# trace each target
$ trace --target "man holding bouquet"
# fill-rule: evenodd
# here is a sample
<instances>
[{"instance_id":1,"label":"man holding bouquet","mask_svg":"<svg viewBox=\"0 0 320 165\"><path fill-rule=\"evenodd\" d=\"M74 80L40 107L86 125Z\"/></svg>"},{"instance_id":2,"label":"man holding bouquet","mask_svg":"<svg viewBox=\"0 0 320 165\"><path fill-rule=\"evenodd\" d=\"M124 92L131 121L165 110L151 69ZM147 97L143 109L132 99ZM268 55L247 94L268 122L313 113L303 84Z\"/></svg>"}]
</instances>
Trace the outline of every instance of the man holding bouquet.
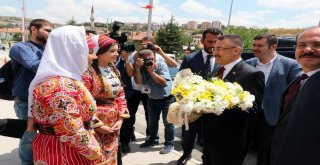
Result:
<instances>
[{"instance_id":1,"label":"man holding bouquet","mask_svg":"<svg viewBox=\"0 0 320 165\"><path fill-rule=\"evenodd\" d=\"M234 107L225 110L222 114L218 116L214 114L204 114L202 117L202 127L204 144L203 149L203 165L241 165L247 152L248 144L248 140L252 133L252 127L249 123L249 118L254 118L259 113L261 113L261 106L264 87L264 74L260 71L246 63L241 59L241 55L243 48L243 41L241 37L237 35L224 35L219 37L218 38L213 52L217 64L221 65L217 76L226 81L231 82L236 82L242 86L243 90L250 92L251 94L255 96L255 100L253 103L253 107L244 112L239 108Z\"/></svg>"}]
</instances>

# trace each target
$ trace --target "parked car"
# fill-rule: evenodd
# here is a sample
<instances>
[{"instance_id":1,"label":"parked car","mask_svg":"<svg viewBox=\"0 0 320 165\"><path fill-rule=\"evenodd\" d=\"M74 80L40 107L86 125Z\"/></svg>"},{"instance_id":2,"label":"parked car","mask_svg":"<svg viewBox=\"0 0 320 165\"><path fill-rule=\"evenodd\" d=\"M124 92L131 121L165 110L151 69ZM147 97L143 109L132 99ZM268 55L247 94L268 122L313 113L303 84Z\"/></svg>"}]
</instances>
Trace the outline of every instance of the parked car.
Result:
<instances>
[{"instance_id":1,"label":"parked car","mask_svg":"<svg viewBox=\"0 0 320 165\"><path fill-rule=\"evenodd\" d=\"M169 68L169 72L172 79L172 81L178 72L180 68L180 65L176 66L178 67L167 67Z\"/></svg>"},{"instance_id":2,"label":"parked car","mask_svg":"<svg viewBox=\"0 0 320 165\"><path fill-rule=\"evenodd\" d=\"M0 44L0 50L4 50L5 52L5 46L2 44Z\"/></svg>"}]
</instances>

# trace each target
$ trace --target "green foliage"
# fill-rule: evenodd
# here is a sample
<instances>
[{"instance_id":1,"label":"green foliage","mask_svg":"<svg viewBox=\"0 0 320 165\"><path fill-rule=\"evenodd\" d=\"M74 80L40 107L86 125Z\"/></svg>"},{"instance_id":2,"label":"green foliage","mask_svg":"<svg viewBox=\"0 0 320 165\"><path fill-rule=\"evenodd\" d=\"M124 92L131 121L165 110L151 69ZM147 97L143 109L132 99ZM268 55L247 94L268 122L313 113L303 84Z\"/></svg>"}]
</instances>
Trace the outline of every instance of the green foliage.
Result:
<instances>
[{"instance_id":1,"label":"green foliage","mask_svg":"<svg viewBox=\"0 0 320 165\"><path fill-rule=\"evenodd\" d=\"M182 46L186 43L186 39L189 40L187 36L186 38L185 35L181 29L178 25L178 24L172 16L168 23L162 25L160 29L157 32L155 39L158 45L167 53L173 53L177 54L180 52L182 52Z\"/></svg>"},{"instance_id":2,"label":"green foliage","mask_svg":"<svg viewBox=\"0 0 320 165\"><path fill-rule=\"evenodd\" d=\"M67 21L66 24L69 25L77 25L77 20L73 19L75 18L73 16L72 19Z\"/></svg>"},{"instance_id":3,"label":"green foliage","mask_svg":"<svg viewBox=\"0 0 320 165\"><path fill-rule=\"evenodd\" d=\"M12 40L15 41L22 41L22 34L20 33L14 33Z\"/></svg>"},{"instance_id":4,"label":"green foliage","mask_svg":"<svg viewBox=\"0 0 320 165\"><path fill-rule=\"evenodd\" d=\"M242 38L244 42L244 50L250 50L251 52L253 41L253 39L256 35L266 33L268 32L268 29L262 29L254 27L247 28L242 26L229 26L228 28L224 30L224 34L233 34L240 35Z\"/></svg>"},{"instance_id":5,"label":"green foliage","mask_svg":"<svg viewBox=\"0 0 320 165\"><path fill-rule=\"evenodd\" d=\"M201 34L202 34L204 30L202 29L198 29L193 31L192 30L192 35Z\"/></svg>"}]
</instances>

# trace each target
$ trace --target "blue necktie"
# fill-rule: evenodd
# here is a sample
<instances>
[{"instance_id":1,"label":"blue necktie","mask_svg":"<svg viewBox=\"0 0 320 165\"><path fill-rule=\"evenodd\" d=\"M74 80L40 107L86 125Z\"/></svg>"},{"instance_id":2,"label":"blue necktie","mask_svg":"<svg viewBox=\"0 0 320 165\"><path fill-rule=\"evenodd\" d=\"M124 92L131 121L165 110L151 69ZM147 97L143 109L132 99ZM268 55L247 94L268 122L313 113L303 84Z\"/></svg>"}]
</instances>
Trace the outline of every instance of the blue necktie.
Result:
<instances>
[{"instance_id":1,"label":"blue necktie","mask_svg":"<svg viewBox=\"0 0 320 165\"><path fill-rule=\"evenodd\" d=\"M210 60L212 56L213 58L213 55L209 54L208 53L206 60L205 67L206 71L205 69L206 72L205 73L206 77L210 76L211 72L211 67Z\"/></svg>"}]
</instances>

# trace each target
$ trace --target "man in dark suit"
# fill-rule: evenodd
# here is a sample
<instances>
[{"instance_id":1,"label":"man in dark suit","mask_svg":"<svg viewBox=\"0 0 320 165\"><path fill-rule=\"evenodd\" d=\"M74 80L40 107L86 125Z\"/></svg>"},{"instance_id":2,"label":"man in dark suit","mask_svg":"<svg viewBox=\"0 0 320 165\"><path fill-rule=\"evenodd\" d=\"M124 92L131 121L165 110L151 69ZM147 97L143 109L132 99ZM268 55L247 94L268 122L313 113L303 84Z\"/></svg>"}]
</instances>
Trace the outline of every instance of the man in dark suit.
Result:
<instances>
[{"instance_id":1,"label":"man in dark suit","mask_svg":"<svg viewBox=\"0 0 320 165\"><path fill-rule=\"evenodd\" d=\"M201 42L203 45L203 49L200 50L186 56L183 61L180 67L180 70L187 69L185 68L190 68L193 73L200 75L205 78L210 77L211 77L214 69L218 67L215 64L215 60L213 56L212 57L213 52L212 52L218 37L224 33L220 30L215 28L209 28L204 31L202 35ZM192 149L193 149L196 136L198 133L198 138L199 140L200 130L201 118L199 118L199 119L193 122L189 123L189 130L185 130L185 126L182 126L182 142L183 154L179 159L177 163L177 165L187 164L186 163L191 157ZM207 70L206 65L205 67L206 62L210 62L210 72L205 71ZM211 61L207 61L208 58Z\"/></svg>"},{"instance_id":2,"label":"man in dark suit","mask_svg":"<svg viewBox=\"0 0 320 165\"><path fill-rule=\"evenodd\" d=\"M243 61L240 56L243 49L243 41L239 35L223 35L218 38L213 52L217 63L221 65L225 70L222 72L219 71L223 80L231 82L237 82L242 86L244 90L248 91L256 97L252 107L245 112L238 108L235 108L226 110L219 116L212 114L204 114L203 117L202 127L204 144L203 149L203 165L241 165L247 150L247 142L249 131L249 115L259 113L261 110L261 106L264 87L264 76L262 72L251 66Z\"/></svg>"},{"instance_id":3,"label":"man in dark suit","mask_svg":"<svg viewBox=\"0 0 320 165\"><path fill-rule=\"evenodd\" d=\"M252 50L256 57L248 60L246 62L264 73L265 77L265 85L263 99L262 103L263 107L263 112L256 117L252 119L251 124L252 126L253 124L252 139L249 141L253 141L256 146L257 150L257 165L270 165L270 151L273 133L278 120L279 112L279 107L281 95L288 85L294 80L301 74L301 66L293 59L285 57L281 55L276 52L278 41L276 35L266 34L254 36L253 46Z\"/></svg>"},{"instance_id":4,"label":"man in dark suit","mask_svg":"<svg viewBox=\"0 0 320 165\"><path fill-rule=\"evenodd\" d=\"M279 121L274 134L271 151L271 165L283 165L287 164L294 165L320 165L320 159L319 155L320 151L320 93L319 95L320 87L320 27L315 27L304 30L297 38L297 44L295 54L295 58L302 67L304 74L293 82L283 94L283 98L281 104L281 108ZM292 89L297 85L296 92ZM304 77L306 79L299 81Z\"/></svg>"}]
</instances>

